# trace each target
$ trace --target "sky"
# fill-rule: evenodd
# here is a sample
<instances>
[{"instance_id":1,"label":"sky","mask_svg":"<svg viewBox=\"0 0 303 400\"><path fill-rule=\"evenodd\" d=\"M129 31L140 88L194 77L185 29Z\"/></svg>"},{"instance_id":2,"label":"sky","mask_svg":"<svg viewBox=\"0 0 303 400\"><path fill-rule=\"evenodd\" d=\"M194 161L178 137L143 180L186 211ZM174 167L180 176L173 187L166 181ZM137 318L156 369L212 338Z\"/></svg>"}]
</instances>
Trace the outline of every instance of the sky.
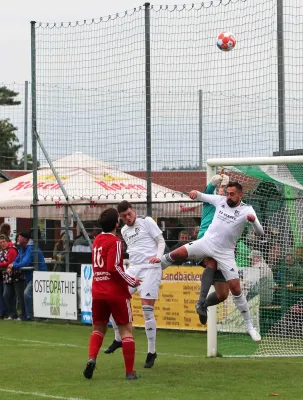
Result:
<instances>
[{"instance_id":1,"label":"sky","mask_svg":"<svg viewBox=\"0 0 303 400\"><path fill-rule=\"evenodd\" d=\"M54 0L47 2L39 0L14 0L10 1L2 1L0 13L0 49L1 59L6 61L1 63L0 70L0 82L10 83L14 82L21 83L26 80L30 80L30 21L43 22L72 22L115 14L138 7L144 4L143 2L135 2L131 0L111 1L89 0L82 1L78 0ZM175 0L165 0L164 4L176 4ZM161 2L153 3L154 4L161 4Z\"/></svg>"},{"instance_id":2,"label":"sky","mask_svg":"<svg viewBox=\"0 0 303 400\"><path fill-rule=\"evenodd\" d=\"M201 158L204 166L207 158L225 157L270 156L278 149L277 52L276 0L224 0L227 5L182 10L182 4L172 12L176 0L163 3L171 6L169 10L151 10L152 170L200 165ZM32 0L24 1L6 1L1 5L0 24L0 48L3 61L0 66L0 81L8 85L16 82L20 85L30 79L30 21L43 22L43 26L36 29L37 58L37 103L39 133L53 160L76 151L81 151L115 165L124 170L145 170L146 164L144 12L129 13L122 17L125 10L132 10L144 4L127 1L100 2L91 0L76 2L66 0L47 2ZM303 0L284 0L286 101L286 150L303 148L303 115L302 111L303 75ZM216 47L216 37L223 30L232 32L238 42L234 50L225 54ZM46 22L74 22L112 15L121 13L119 18L92 24L73 25L52 29ZM11 120L17 126L21 144L23 139L23 109L11 108ZM201 114L203 130L199 130L199 90L202 94ZM22 100L22 86L11 87L19 92ZM199 136L202 141L202 148L199 152ZM0 108L0 119L3 112Z\"/></svg>"}]
</instances>

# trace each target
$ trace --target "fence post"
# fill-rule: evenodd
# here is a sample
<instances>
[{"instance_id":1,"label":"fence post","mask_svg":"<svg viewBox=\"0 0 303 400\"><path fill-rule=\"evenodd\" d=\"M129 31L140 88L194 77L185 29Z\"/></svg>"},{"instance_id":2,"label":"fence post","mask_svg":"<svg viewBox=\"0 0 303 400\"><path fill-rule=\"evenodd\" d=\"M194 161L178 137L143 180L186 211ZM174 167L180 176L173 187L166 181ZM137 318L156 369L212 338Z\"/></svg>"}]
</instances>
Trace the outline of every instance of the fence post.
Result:
<instances>
[{"instance_id":1,"label":"fence post","mask_svg":"<svg viewBox=\"0 0 303 400\"><path fill-rule=\"evenodd\" d=\"M33 219L34 259L34 266L37 271L38 267L38 194L37 185L38 181L37 176L37 170L38 166L37 161L37 144L35 132L37 127L36 112L36 45L35 26L36 22L31 20L31 84L32 106L32 149L33 171Z\"/></svg>"},{"instance_id":2,"label":"fence post","mask_svg":"<svg viewBox=\"0 0 303 400\"><path fill-rule=\"evenodd\" d=\"M25 81L24 103L24 170L27 170L27 153L28 129L28 81Z\"/></svg>"},{"instance_id":3,"label":"fence post","mask_svg":"<svg viewBox=\"0 0 303 400\"><path fill-rule=\"evenodd\" d=\"M285 81L284 58L284 36L283 13L283 0L277 0L277 58L278 64L277 68L278 72L278 119L279 141L279 155L283 156L285 152Z\"/></svg>"},{"instance_id":4,"label":"fence post","mask_svg":"<svg viewBox=\"0 0 303 400\"><path fill-rule=\"evenodd\" d=\"M151 82L150 59L150 3L144 3L145 11L145 87L146 93L145 97L146 103L146 113L145 117L146 131L146 168L147 190L147 215L152 216L152 185L151 162Z\"/></svg>"}]
</instances>

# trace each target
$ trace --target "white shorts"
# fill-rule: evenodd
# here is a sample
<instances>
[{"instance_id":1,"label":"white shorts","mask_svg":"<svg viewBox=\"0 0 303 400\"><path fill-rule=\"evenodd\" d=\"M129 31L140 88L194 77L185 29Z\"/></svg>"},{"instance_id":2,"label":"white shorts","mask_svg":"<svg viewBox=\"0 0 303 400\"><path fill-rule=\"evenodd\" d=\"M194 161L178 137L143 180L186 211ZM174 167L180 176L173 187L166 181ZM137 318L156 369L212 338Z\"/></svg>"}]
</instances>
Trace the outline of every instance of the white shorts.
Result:
<instances>
[{"instance_id":1,"label":"white shorts","mask_svg":"<svg viewBox=\"0 0 303 400\"><path fill-rule=\"evenodd\" d=\"M191 258L201 259L205 257L211 257L217 261L217 267L222 273L227 282L228 281L234 279L239 279L238 270L235 259L235 255L233 250L229 250L217 248L204 237L197 240L189 243L185 245L190 259Z\"/></svg>"},{"instance_id":2,"label":"white shorts","mask_svg":"<svg viewBox=\"0 0 303 400\"><path fill-rule=\"evenodd\" d=\"M162 270L161 266L157 267L148 268L134 267L130 266L125 272L131 277L140 279L143 281L137 288L129 287L130 294L134 294L137 290L141 299L158 299L158 293L161 282L162 274Z\"/></svg>"}]
</instances>

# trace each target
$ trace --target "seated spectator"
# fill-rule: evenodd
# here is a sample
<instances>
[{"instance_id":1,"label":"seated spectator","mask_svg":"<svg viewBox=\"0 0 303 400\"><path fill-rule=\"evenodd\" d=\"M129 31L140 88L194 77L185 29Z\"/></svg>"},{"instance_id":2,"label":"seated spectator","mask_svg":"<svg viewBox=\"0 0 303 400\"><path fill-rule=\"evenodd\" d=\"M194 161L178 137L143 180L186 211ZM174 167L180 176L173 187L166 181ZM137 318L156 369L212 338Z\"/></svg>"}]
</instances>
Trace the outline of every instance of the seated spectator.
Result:
<instances>
[{"instance_id":1,"label":"seated spectator","mask_svg":"<svg viewBox=\"0 0 303 400\"><path fill-rule=\"evenodd\" d=\"M299 247L294 250L293 254L289 254L286 256L285 263L287 267L286 272L286 280L288 285L291 285L299 287L303 287L303 248Z\"/></svg>"},{"instance_id":2,"label":"seated spectator","mask_svg":"<svg viewBox=\"0 0 303 400\"><path fill-rule=\"evenodd\" d=\"M66 252L65 245L66 239L65 232L64 232L62 233L61 233L59 241L56 243L53 252L53 259L57 261L55 262L54 266L53 271L60 271L58 272L66 271ZM71 250L72 246L72 242L70 240L69 246L69 250Z\"/></svg>"},{"instance_id":3,"label":"seated spectator","mask_svg":"<svg viewBox=\"0 0 303 400\"><path fill-rule=\"evenodd\" d=\"M91 254L91 249L88 242L84 236L85 235L81 232L82 233L78 236L77 236L73 244L72 248L72 252L80 252L84 253L85 252L90 252ZM96 232L94 224L89 222L85 222L84 225L86 231L91 241L92 243L96 235Z\"/></svg>"},{"instance_id":4,"label":"seated spectator","mask_svg":"<svg viewBox=\"0 0 303 400\"><path fill-rule=\"evenodd\" d=\"M23 319L25 318L24 295L25 278L22 272L20 271L9 270L8 267L16 258L18 254L18 250L8 238L4 235L0 235L0 269L5 268L5 272L3 272L3 278L4 294L3 294L7 310L8 315L8 319ZM19 303L21 310L21 314L19 318L17 310L17 302Z\"/></svg>"},{"instance_id":5,"label":"seated spectator","mask_svg":"<svg viewBox=\"0 0 303 400\"><path fill-rule=\"evenodd\" d=\"M24 272L26 279L26 286L24 292L24 298L26 315L26 319L30 321L33 320L33 283L34 257L34 245L32 241L30 241L30 236L28 232L23 232L18 234L18 241L20 248L18 255L15 261L8 266L8 272L13 271L20 270ZM47 269L42 251L38 247L38 271L46 271Z\"/></svg>"}]
</instances>

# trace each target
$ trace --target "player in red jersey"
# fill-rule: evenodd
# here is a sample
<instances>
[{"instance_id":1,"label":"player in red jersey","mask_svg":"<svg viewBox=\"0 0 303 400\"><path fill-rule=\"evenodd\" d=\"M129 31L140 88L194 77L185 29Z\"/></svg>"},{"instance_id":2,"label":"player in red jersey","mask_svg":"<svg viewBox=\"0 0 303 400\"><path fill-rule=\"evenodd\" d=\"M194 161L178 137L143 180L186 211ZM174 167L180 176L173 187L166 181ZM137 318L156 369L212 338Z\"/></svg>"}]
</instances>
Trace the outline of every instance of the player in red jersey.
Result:
<instances>
[{"instance_id":1,"label":"player in red jersey","mask_svg":"<svg viewBox=\"0 0 303 400\"><path fill-rule=\"evenodd\" d=\"M109 320L110 315L112 314L118 326L122 339L122 349L126 371L126 380L132 380L139 379L134 370L135 344L132 332L132 313L130 301L131 297L128 286L136 287L140 284L141 280L133 278L124 273L123 262L122 248L120 239L115 236L118 225L119 216L117 210L112 207L100 213L99 222L103 232L96 237L93 246L92 260L93 266L92 299L92 309L93 331L90 337L89 348L89 359L83 374L87 379L91 379L96 365L96 360L104 338Z\"/></svg>"}]
</instances>

